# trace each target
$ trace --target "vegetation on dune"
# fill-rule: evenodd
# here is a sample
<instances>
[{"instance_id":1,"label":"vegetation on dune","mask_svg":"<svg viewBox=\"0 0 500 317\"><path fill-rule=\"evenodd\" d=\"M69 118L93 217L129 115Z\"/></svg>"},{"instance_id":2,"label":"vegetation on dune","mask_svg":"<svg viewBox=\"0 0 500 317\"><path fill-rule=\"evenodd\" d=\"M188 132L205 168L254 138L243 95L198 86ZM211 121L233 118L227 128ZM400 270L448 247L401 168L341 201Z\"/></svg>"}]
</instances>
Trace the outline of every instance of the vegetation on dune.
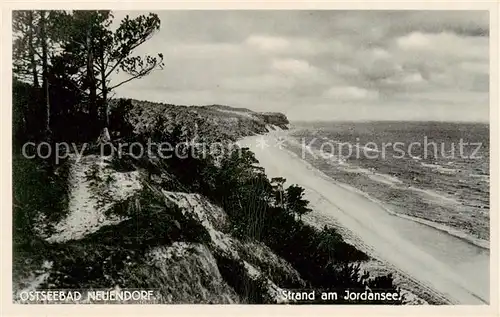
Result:
<instances>
[{"instance_id":1,"label":"vegetation on dune","mask_svg":"<svg viewBox=\"0 0 500 317\"><path fill-rule=\"evenodd\" d=\"M267 296L266 286L266 281L264 277L253 279L249 277L243 261L229 258L224 256L216 255L217 264L220 272L223 277L228 284L230 286L244 299L246 303L253 304L265 304L270 302L273 300Z\"/></svg>"},{"instance_id":2,"label":"vegetation on dune","mask_svg":"<svg viewBox=\"0 0 500 317\"><path fill-rule=\"evenodd\" d=\"M110 212L130 217L129 219L113 226L105 227L79 240L54 245L49 252L54 258L61 259L54 263L54 272L47 283L52 287L63 288L94 288L113 287L117 285L121 287L133 287L124 272L125 267L128 271L134 268L144 265L145 254L149 249L159 246L170 245L174 242L179 241L197 243L207 243L210 238L205 228L193 219L182 214L178 207L171 205L166 205L161 193L157 193L147 186L136 195L117 205Z\"/></svg>"},{"instance_id":3,"label":"vegetation on dune","mask_svg":"<svg viewBox=\"0 0 500 317\"><path fill-rule=\"evenodd\" d=\"M200 158L196 155L197 148L191 148L186 151L187 156L183 158L174 156L162 162L181 184L184 191L201 193L226 211L230 219L232 235L243 240L255 240L263 242L277 254L292 264L309 284L309 287L321 289L338 288L353 288L358 289L368 287L373 290L400 291L393 285L391 275L383 278L370 279L368 275L360 272L356 262L367 260L368 256L345 242L333 228L316 229L304 223L300 217L309 212L308 201L303 198L303 189L295 184L283 189L284 178L268 179L263 169L257 166L258 162L253 153L246 148L230 151L216 166L211 156ZM172 133L160 131L148 131L149 136L160 137L157 141L167 141L174 145L182 141L178 129L174 128ZM189 138L194 137L188 133L184 137Z\"/></svg>"}]
</instances>

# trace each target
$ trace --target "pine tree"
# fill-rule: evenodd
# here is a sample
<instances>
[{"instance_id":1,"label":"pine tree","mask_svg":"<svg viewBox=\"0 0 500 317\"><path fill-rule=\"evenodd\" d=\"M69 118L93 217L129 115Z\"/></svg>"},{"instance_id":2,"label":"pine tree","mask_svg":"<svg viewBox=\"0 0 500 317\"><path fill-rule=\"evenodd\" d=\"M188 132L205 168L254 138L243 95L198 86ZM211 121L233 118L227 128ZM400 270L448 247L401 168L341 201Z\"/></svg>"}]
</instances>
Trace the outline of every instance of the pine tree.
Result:
<instances>
[{"instance_id":1,"label":"pine tree","mask_svg":"<svg viewBox=\"0 0 500 317\"><path fill-rule=\"evenodd\" d=\"M70 17L71 30L64 46L64 54L74 61L80 69L80 74L73 77L80 80L81 90L87 92L89 105L89 115L96 124L100 133L99 140L109 141L109 103L110 93L116 88L132 80L146 76L156 69L163 67L163 56L160 52L157 56L148 55L144 56L133 56L133 51L152 37L160 27L160 20L156 14L151 13L147 16L142 15L130 20L128 15L121 21L117 29L112 32L111 27L114 17L110 11L75 11ZM121 71L128 74L129 78L117 83L110 87L112 76Z\"/></svg>"},{"instance_id":2,"label":"pine tree","mask_svg":"<svg viewBox=\"0 0 500 317\"><path fill-rule=\"evenodd\" d=\"M13 48L13 72L18 78L32 83L35 88L39 88L39 68L38 70L39 62L36 56L37 53L36 40L37 42L36 15L34 11L25 10L23 11L13 11L13 31L14 35Z\"/></svg>"}]
</instances>

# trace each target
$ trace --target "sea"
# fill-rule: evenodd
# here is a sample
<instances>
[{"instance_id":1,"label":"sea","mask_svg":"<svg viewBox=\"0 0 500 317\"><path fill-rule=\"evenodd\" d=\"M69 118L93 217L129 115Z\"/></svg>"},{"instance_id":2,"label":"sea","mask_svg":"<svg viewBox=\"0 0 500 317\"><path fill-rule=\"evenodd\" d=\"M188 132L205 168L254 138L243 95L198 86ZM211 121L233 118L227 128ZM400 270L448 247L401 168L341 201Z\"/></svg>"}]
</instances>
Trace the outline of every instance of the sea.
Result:
<instances>
[{"instance_id":1,"label":"sea","mask_svg":"<svg viewBox=\"0 0 500 317\"><path fill-rule=\"evenodd\" d=\"M285 147L336 181L349 185L363 192L372 199L383 203L388 212L434 227L485 249L489 249L490 213L489 125L482 123L406 122L298 122L293 124Z\"/></svg>"}]
</instances>

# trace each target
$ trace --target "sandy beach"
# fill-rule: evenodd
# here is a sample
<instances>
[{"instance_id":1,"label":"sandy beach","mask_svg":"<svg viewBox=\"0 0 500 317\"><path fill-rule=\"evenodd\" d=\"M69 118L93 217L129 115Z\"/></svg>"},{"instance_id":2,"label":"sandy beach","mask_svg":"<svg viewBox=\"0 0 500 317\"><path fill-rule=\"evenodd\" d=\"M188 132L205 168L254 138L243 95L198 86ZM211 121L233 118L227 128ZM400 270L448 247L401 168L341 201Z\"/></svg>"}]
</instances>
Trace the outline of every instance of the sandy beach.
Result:
<instances>
[{"instance_id":1,"label":"sandy beach","mask_svg":"<svg viewBox=\"0 0 500 317\"><path fill-rule=\"evenodd\" d=\"M424 224L390 214L384 207L358 191L343 184L338 183L313 167L296 155L279 146L277 139L278 135L286 137L286 133L277 131L263 136L253 136L242 139L239 143L243 146L249 147L255 154L268 177L284 177L287 181L287 185L298 184L305 189L305 198L310 201L313 212L305 220L316 226L333 225L339 227L346 240L354 244L374 258L396 269L398 273L416 282L420 288L451 304L487 304L489 300L489 250L475 245Z\"/></svg>"}]
</instances>

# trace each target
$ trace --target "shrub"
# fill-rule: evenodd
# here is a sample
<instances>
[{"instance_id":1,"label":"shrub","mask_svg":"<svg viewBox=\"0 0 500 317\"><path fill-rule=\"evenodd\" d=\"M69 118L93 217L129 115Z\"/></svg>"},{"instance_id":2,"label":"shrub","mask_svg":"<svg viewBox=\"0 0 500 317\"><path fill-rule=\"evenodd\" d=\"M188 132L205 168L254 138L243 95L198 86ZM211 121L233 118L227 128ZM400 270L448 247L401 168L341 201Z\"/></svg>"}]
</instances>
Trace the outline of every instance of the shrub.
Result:
<instances>
[{"instance_id":1,"label":"shrub","mask_svg":"<svg viewBox=\"0 0 500 317\"><path fill-rule=\"evenodd\" d=\"M309 203L307 200L303 199L304 189L296 185L291 185L286 189L285 194L286 207L287 211L295 215L297 215L300 220L303 215L312 211L311 209L307 207Z\"/></svg>"},{"instance_id":2,"label":"shrub","mask_svg":"<svg viewBox=\"0 0 500 317\"><path fill-rule=\"evenodd\" d=\"M160 194L155 192L147 186L137 194L116 206L108 212L125 216L130 218L118 224L102 228L98 231L88 235L82 239L53 245L50 253L51 257L58 260L54 262L54 272L51 276L48 283L58 288L85 288L124 285L123 269L142 264L146 251L152 247L171 244L176 241L203 243L210 241L210 236L204 227L192 217L183 215L182 211L175 205L166 205Z\"/></svg>"},{"instance_id":3,"label":"shrub","mask_svg":"<svg viewBox=\"0 0 500 317\"><path fill-rule=\"evenodd\" d=\"M270 300L268 296L267 285L267 281L263 278L252 279L249 275L242 260L230 258L220 254L215 255L218 267L222 277L236 292L245 301L250 304L260 304L269 303Z\"/></svg>"},{"instance_id":4,"label":"shrub","mask_svg":"<svg viewBox=\"0 0 500 317\"><path fill-rule=\"evenodd\" d=\"M37 220L42 216L46 218L49 222L55 222L59 220L67 214L68 188L67 180L69 171L65 161L58 166L53 166L40 159L28 159L19 153L14 152L12 161L13 175L13 234L14 244L24 243L34 239L38 239L35 230Z\"/></svg>"}]
</instances>

